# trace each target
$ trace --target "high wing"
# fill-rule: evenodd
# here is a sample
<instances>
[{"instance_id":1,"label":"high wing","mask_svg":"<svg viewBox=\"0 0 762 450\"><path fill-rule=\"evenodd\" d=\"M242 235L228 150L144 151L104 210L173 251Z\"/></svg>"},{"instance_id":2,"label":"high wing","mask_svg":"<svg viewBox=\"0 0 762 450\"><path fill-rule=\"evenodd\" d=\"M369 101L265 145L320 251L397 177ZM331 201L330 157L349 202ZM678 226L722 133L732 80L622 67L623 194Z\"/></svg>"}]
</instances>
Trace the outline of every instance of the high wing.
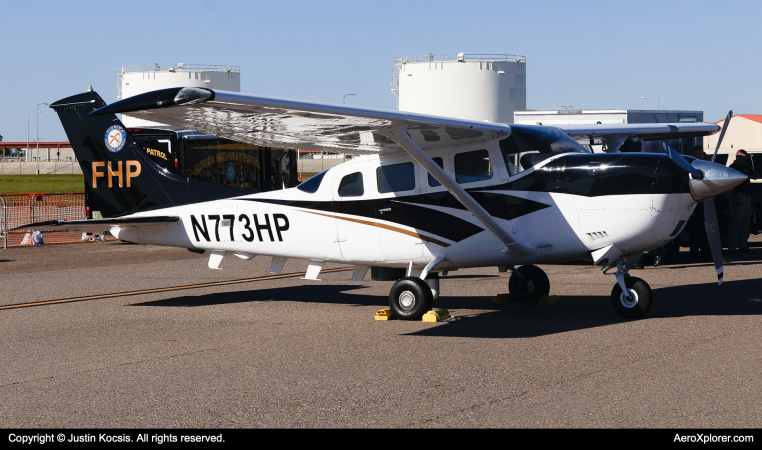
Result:
<instances>
[{"instance_id":1,"label":"high wing","mask_svg":"<svg viewBox=\"0 0 762 450\"><path fill-rule=\"evenodd\" d=\"M138 118L213 134L236 141L259 145L362 154L402 150L398 143L388 138L388 131L402 126L415 144L424 150L505 138L511 133L508 125L457 119L419 114L253 95L199 88L171 88L142 94L111 104L91 114L122 113ZM679 123L674 124L574 125L558 126L561 130L578 140L601 138L606 141L609 151L616 151L627 138L650 140L705 136L719 132L719 125L704 123Z\"/></svg>"},{"instance_id":2,"label":"high wing","mask_svg":"<svg viewBox=\"0 0 762 450\"><path fill-rule=\"evenodd\" d=\"M385 135L388 130L403 127L413 141L423 149L439 148L505 138L511 133L509 125L456 119L419 114L286 99L196 88L173 88L145 93L117 102L95 111L91 114L125 113L133 117L214 134L229 139L256 145L361 154L377 153L385 151L402 152L400 145Z\"/></svg>"},{"instance_id":3,"label":"high wing","mask_svg":"<svg viewBox=\"0 0 762 450\"><path fill-rule=\"evenodd\" d=\"M647 124L618 124L612 125L608 124L586 125L559 125L558 127L572 137L583 143L587 137L592 145L596 137L602 138L606 142L609 152L616 152L627 138L638 138L645 141L707 136L716 133L721 129L718 125L709 123L681 123L673 124L661 123Z\"/></svg>"},{"instance_id":4,"label":"high wing","mask_svg":"<svg viewBox=\"0 0 762 450\"><path fill-rule=\"evenodd\" d=\"M113 227L130 227L153 226L177 222L180 217L158 216L152 216L148 217L136 217L105 219L80 220L72 221L60 221L56 220L33 223L12 229L9 231L36 230L65 231L72 231L92 233L101 233L109 230Z\"/></svg>"}]
</instances>

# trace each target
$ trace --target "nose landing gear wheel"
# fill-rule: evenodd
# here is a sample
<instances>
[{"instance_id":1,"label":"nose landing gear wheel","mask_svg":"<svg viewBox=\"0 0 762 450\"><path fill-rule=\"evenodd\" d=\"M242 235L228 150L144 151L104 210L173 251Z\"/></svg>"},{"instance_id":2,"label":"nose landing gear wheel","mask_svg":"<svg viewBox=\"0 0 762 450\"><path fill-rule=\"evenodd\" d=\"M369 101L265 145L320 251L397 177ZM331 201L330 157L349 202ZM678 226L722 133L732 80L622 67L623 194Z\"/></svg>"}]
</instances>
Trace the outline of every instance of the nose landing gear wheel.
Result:
<instances>
[{"instance_id":1,"label":"nose landing gear wheel","mask_svg":"<svg viewBox=\"0 0 762 450\"><path fill-rule=\"evenodd\" d=\"M396 282L391 289L389 297L389 303L392 314L395 318L403 320L420 320L425 313L432 309L433 305L433 295L431 289L426 282L416 277L405 277Z\"/></svg>"},{"instance_id":2,"label":"nose landing gear wheel","mask_svg":"<svg viewBox=\"0 0 762 450\"><path fill-rule=\"evenodd\" d=\"M538 301L540 298L549 294L550 285L548 277L543 270L536 266L532 265L523 265L516 270L523 276L523 279L513 272L509 280L509 292L512 298L520 302L531 303Z\"/></svg>"},{"instance_id":3,"label":"nose landing gear wheel","mask_svg":"<svg viewBox=\"0 0 762 450\"><path fill-rule=\"evenodd\" d=\"M611 297L612 306L617 313L623 317L628 318L638 318L644 316L650 309L652 305L653 295L650 287L646 282L639 278L633 277L625 277L624 282L627 289L627 293L623 292L619 284L616 284L612 290Z\"/></svg>"}]
</instances>

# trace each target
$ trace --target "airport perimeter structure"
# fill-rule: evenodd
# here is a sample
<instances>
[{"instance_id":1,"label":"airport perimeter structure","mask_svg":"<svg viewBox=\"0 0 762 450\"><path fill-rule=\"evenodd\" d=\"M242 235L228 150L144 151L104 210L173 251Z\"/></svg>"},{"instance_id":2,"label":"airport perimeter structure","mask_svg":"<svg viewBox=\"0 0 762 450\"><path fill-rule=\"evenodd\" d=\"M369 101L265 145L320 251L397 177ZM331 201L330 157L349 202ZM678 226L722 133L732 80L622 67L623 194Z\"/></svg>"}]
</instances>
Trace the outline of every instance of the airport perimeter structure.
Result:
<instances>
[{"instance_id":1,"label":"airport perimeter structure","mask_svg":"<svg viewBox=\"0 0 762 450\"><path fill-rule=\"evenodd\" d=\"M85 192L60 194L34 193L0 195L0 230L3 240L3 248L25 245L32 245L32 233L25 231L8 231L14 228L31 223L58 220L86 220ZM44 243L63 243L86 242L94 239L85 233L74 232L51 231L43 229L38 230L44 234Z\"/></svg>"}]
</instances>

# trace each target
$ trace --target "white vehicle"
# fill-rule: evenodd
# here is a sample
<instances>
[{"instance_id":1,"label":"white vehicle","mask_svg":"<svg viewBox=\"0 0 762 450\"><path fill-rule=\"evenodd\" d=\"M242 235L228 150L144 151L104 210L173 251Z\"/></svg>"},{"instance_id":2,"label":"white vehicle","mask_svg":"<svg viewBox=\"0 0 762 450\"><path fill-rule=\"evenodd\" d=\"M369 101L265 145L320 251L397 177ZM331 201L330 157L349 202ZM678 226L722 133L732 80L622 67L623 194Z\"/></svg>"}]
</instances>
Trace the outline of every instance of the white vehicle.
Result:
<instances>
[{"instance_id":1,"label":"white vehicle","mask_svg":"<svg viewBox=\"0 0 762 450\"><path fill-rule=\"evenodd\" d=\"M354 264L353 280L362 280L371 266L406 268L408 274L393 285L388 299L394 317L419 320L439 294L438 273L469 267L495 266L512 272L508 288L513 298L531 303L550 292L548 276L534 264L587 258L617 277L610 299L615 310L624 317L641 317L652 307L652 292L646 281L627 275L645 251L660 247L680 233L695 206L741 183L747 177L716 163L686 159L671 150L669 155L628 153L592 154L568 135L593 134L621 142L627 137L651 138L701 136L720 131L715 124L656 124L579 127L569 130L552 127L488 123L390 111L297 101L196 88L177 88L145 93L107 106L95 92L88 92L52 103L62 121L85 174L91 208L97 208L100 219L45 223L44 228L93 232L109 231L121 240L211 252L208 268L217 268L225 253L248 259L260 255L272 257L270 272L279 273L288 257L309 260L306 279L316 279L325 262ZM315 176L295 188L251 195L238 188L175 175L157 166L122 126L115 113L214 134L232 140L261 145L366 154ZM712 241L718 280L722 283L722 264L712 202L706 202L707 227ZM18 229L34 229L44 226L38 222Z\"/></svg>"}]
</instances>

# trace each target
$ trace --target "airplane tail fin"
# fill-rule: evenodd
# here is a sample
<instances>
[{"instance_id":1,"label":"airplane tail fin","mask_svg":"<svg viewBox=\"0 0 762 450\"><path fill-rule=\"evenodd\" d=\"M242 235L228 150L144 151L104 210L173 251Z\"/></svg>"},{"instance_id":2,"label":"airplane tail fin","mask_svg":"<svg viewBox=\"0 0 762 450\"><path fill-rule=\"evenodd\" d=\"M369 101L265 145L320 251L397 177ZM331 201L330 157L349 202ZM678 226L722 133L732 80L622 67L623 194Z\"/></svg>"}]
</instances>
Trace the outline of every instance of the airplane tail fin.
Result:
<instances>
[{"instance_id":1,"label":"airplane tail fin","mask_svg":"<svg viewBox=\"0 0 762 450\"><path fill-rule=\"evenodd\" d=\"M57 101L49 106L57 112L84 174L89 218L97 217L110 218L186 204L244 195L253 191L184 177L166 171L147 156L143 148L133 138L115 114L88 115L93 111L107 105L96 92L89 91Z\"/></svg>"}]
</instances>

